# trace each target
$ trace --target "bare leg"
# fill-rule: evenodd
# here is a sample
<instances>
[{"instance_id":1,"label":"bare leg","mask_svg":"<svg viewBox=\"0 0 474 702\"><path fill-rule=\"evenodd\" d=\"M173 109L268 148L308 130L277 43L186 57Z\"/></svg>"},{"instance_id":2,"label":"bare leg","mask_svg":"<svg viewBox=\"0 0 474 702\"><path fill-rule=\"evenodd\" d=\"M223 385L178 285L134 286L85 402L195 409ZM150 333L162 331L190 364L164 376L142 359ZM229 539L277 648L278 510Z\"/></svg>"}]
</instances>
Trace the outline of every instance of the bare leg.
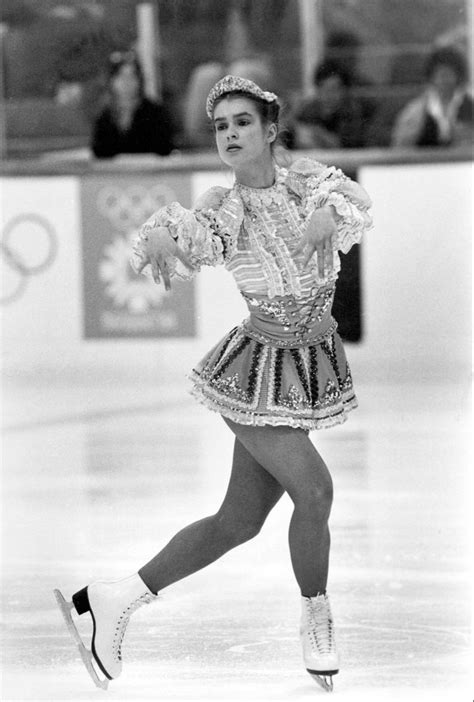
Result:
<instances>
[{"instance_id":1,"label":"bare leg","mask_svg":"<svg viewBox=\"0 0 474 702\"><path fill-rule=\"evenodd\" d=\"M295 575L303 596L310 597L325 591L327 582L330 540L328 522L332 501L332 480L327 468L305 431L284 426L278 427L251 427L238 424L225 420L236 436L258 463L269 472L288 493L294 504L294 509L289 530L289 541L292 563Z\"/></svg>"},{"instance_id":2,"label":"bare leg","mask_svg":"<svg viewBox=\"0 0 474 702\"><path fill-rule=\"evenodd\" d=\"M154 593L210 564L234 547L252 538L258 533L268 514L280 498L284 491L276 479L262 468L236 437L235 442L232 471L226 495L218 512L189 525L176 534L166 546L148 563L138 573L150 590Z\"/></svg>"}]
</instances>

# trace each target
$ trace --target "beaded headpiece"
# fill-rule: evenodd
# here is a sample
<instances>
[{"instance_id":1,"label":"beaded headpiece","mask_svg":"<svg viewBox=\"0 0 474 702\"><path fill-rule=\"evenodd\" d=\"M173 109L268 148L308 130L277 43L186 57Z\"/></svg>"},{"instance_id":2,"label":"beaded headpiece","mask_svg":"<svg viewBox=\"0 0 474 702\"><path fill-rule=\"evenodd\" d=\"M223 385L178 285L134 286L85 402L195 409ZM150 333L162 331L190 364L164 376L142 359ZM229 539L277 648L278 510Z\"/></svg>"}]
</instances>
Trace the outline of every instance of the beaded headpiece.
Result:
<instances>
[{"instance_id":1,"label":"beaded headpiece","mask_svg":"<svg viewBox=\"0 0 474 702\"><path fill-rule=\"evenodd\" d=\"M227 75L216 83L210 91L206 101L206 112L209 118L212 118L214 104L219 97L229 93L239 91L248 93L266 102L271 103L277 101L277 95L271 92L262 90L257 84L250 80L237 76Z\"/></svg>"}]
</instances>

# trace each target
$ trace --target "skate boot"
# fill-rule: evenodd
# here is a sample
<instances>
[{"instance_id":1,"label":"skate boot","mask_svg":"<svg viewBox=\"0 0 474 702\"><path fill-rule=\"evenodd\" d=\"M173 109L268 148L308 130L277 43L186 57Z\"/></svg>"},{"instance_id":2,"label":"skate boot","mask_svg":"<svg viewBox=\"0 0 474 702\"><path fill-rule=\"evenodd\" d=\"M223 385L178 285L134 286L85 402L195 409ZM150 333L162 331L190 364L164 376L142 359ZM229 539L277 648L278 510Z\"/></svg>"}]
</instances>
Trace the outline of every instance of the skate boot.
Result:
<instances>
[{"instance_id":1,"label":"skate boot","mask_svg":"<svg viewBox=\"0 0 474 702\"><path fill-rule=\"evenodd\" d=\"M72 602L67 602L59 590L54 590L55 596L70 632L78 647L82 659L95 684L103 689L107 689L108 681L118 677L122 671L122 661L121 646L131 614L144 604L148 604L157 597L147 587L137 573L122 580L110 582L96 581L73 595ZM73 608L80 615L89 612L92 618L93 628L91 651L86 648L72 618ZM106 678L101 679L93 665L93 660Z\"/></svg>"},{"instance_id":2,"label":"skate boot","mask_svg":"<svg viewBox=\"0 0 474 702\"><path fill-rule=\"evenodd\" d=\"M339 660L335 645L333 623L328 596L325 594L314 597L301 597L302 610L300 634L303 650L303 657L306 668L315 681L327 691L333 691L332 676L339 672Z\"/></svg>"}]
</instances>

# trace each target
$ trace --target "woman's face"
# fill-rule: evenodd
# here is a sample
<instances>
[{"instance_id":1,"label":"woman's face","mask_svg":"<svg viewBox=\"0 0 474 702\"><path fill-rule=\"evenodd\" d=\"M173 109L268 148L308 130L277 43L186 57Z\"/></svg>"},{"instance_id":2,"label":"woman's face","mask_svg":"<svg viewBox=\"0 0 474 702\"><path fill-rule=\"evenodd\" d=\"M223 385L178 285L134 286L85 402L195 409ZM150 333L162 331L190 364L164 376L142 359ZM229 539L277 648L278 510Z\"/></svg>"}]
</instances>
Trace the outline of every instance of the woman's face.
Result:
<instances>
[{"instance_id":1,"label":"woman's face","mask_svg":"<svg viewBox=\"0 0 474 702\"><path fill-rule=\"evenodd\" d=\"M132 99L139 96L140 82L135 67L131 64L123 64L112 79L111 86L112 91L119 97L126 99Z\"/></svg>"},{"instance_id":2,"label":"woman's face","mask_svg":"<svg viewBox=\"0 0 474 702\"><path fill-rule=\"evenodd\" d=\"M321 81L318 86L317 92L319 100L324 111L331 114L339 109L345 97L345 87L339 75L332 75Z\"/></svg>"},{"instance_id":3,"label":"woman's face","mask_svg":"<svg viewBox=\"0 0 474 702\"><path fill-rule=\"evenodd\" d=\"M274 124L264 125L254 102L247 98L230 96L218 102L215 108L213 117L217 147L219 155L223 162L235 169L250 162L257 162L261 159L266 159L270 154L270 144L276 139L276 128Z\"/></svg>"},{"instance_id":4,"label":"woman's face","mask_svg":"<svg viewBox=\"0 0 474 702\"><path fill-rule=\"evenodd\" d=\"M431 84L439 94L442 99L449 100L454 94L458 86L458 76L455 70L450 65L440 64L434 69L430 80Z\"/></svg>"}]
</instances>

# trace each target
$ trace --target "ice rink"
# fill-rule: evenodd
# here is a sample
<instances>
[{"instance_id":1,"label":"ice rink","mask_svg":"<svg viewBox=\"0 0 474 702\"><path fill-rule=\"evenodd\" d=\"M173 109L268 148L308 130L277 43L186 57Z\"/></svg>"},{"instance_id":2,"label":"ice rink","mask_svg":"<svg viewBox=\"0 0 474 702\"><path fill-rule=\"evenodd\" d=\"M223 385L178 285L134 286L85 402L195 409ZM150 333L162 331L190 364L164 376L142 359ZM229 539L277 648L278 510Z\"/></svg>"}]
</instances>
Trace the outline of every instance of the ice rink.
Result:
<instances>
[{"instance_id":1,"label":"ice rink","mask_svg":"<svg viewBox=\"0 0 474 702\"><path fill-rule=\"evenodd\" d=\"M474 702L474 510L472 394L472 262L474 183L472 139L474 128L473 0L194 0L6 0L0 11L0 626L0 702L319 702ZM53 592L59 590L67 600L93 582L127 579L139 590L138 572L185 526L219 511L229 483L235 438L221 417L202 406L190 395L189 375L207 353L216 362L212 392L220 409L223 393L240 420L249 402L274 404L282 412L333 412L353 384L359 405L344 424L309 434L332 475L334 487L328 591L341 666L328 693L306 672L300 639L301 593L293 573L288 540L293 501L284 493L258 535L205 568L166 588L132 616L121 646L124 620L148 593L135 592L108 622L117 671L121 651L124 672L103 690L93 684ZM311 549L308 524L322 524L321 508L313 520L299 475L294 495L306 505L291 532L298 537L296 568ZM315 603L310 637L313 648L330 639L331 625L318 611ZM93 619L71 610L85 645L91 649ZM242 341L229 333L249 317L255 321ZM165 260L158 286L149 275L148 252L156 281L156 261ZM242 478L245 511L251 528L248 483ZM350 368L332 336L337 325ZM334 664L320 659L310 665L320 671ZM303 588L320 587L310 573ZM296 475L292 454L283 467ZM230 528L215 532L219 547Z\"/></svg>"},{"instance_id":2,"label":"ice rink","mask_svg":"<svg viewBox=\"0 0 474 702\"><path fill-rule=\"evenodd\" d=\"M233 438L221 419L195 403L182 384L174 387L107 383L20 383L11 378L4 383L3 564L3 700L316 700L325 696L303 669L298 636L299 594L291 569L286 538L291 506L287 496L274 509L260 535L203 571L167 589L156 602L136 613L124 641L124 674L105 691L94 689L54 601L52 589L59 586L67 597L93 579L122 577L134 572L182 526L217 510L228 479ZM342 661L333 696L344 701L471 701L469 627L472 588L469 567L469 514L473 507L468 489L469 383L372 385L355 380L360 406L345 425L311 435L331 469L335 484L335 502L331 518L332 552L329 584Z\"/></svg>"},{"instance_id":3,"label":"ice rink","mask_svg":"<svg viewBox=\"0 0 474 702\"><path fill-rule=\"evenodd\" d=\"M83 320L97 304L87 305L82 274L84 233L78 177L5 178L2 195L6 223L29 211L45 219L58 234L57 258L45 274L30 279L18 301L3 308L2 330L4 335L2 516L3 532L3 700L315 700L326 695L303 669L298 632L301 601L290 563L287 535L292 503L284 496L258 536L203 571L165 590L157 601L134 615L124 641L124 673L106 692L94 688L56 606L52 590L59 587L67 598L93 580L121 578L135 572L184 525L218 510L229 478L233 439L220 417L199 406L187 392L185 373L242 315L240 298L225 270L201 272L195 293L198 334L191 339L84 338ZM472 244L472 167L471 163L373 166L360 174L374 200L375 227L362 246L365 333L361 344L346 345L360 406L343 426L311 434L331 470L335 486L329 590L337 628L342 670L335 678L334 698L354 702L472 702L470 627L472 596L471 548L472 518L470 391L470 269L467 254ZM217 174L193 174L193 195L206 190ZM129 277L128 247L122 242L119 276ZM104 252L89 255L93 271ZM123 197L133 190L120 181ZM88 622L80 622L86 636Z\"/></svg>"}]
</instances>

